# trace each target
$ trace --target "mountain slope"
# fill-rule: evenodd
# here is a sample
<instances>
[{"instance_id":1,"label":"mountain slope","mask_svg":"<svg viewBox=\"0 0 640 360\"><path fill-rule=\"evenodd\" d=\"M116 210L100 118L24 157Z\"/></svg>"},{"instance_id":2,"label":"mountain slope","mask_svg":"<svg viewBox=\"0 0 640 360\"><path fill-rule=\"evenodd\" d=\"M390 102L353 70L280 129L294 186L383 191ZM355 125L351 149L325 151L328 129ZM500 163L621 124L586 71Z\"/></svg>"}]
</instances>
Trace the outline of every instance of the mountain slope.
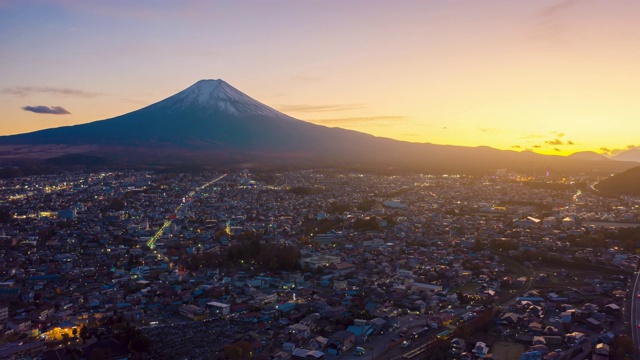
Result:
<instances>
[{"instance_id":1,"label":"mountain slope","mask_svg":"<svg viewBox=\"0 0 640 360\"><path fill-rule=\"evenodd\" d=\"M600 161L609 161L610 159L603 155L592 151L585 151L581 152L577 152L570 155L569 156L570 158L577 159L585 160Z\"/></svg>"},{"instance_id":2,"label":"mountain slope","mask_svg":"<svg viewBox=\"0 0 640 360\"><path fill-rule=\"evenodd\" d=\"M113 118L80 125L48 129L25 134L0 137L0 158L9 159L17 154L22 158L44 158L76 153L108 157L118 162L167 164L174 163L190 163L227 165L240 164L267 164L304 166L341 165L372 167L399 167L436 172L486 171L497 168L507 168L541 174L549 167L555 172L596 171L620 171L630 167L628 163L542 155L526 152L503 151L485 147L476 148L404 142L343 129L321 126L295 119L257 101L221 80L201 80L181 92L141 109ZM53 147L56 154L49 153Z\"/></svg>"},{"instance_id":3,"label":"mountain slope","mask_svg":"<svg viewBox=\"0 0 640 360\"><path fill-rule=\"evenodd\" d=\"M633 148L618 154L612 157L613 160L620 161L627 161L640 162L640 149L634 148Z\"/></svg>"},{"instance_id":4,"label":"mountain slope","mask_svg":"<svg viewBox=\"0 0 640 360\"><path fill-rule=\"evenodd\" d=\"M638 166L625 171L619 174L614 175L599 182L596 186L597 190L607 193L622 195L630 195L635 196L640 195L640 166Z\"/></svg>"}]
</instances>

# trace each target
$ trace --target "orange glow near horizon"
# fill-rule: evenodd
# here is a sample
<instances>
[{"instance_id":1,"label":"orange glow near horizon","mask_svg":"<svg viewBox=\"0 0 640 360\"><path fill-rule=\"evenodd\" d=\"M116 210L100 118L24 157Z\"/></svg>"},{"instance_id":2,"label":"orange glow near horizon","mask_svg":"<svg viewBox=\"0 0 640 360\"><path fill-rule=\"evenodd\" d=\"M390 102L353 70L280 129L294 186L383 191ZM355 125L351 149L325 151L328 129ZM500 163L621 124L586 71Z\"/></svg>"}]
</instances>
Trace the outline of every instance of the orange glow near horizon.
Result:
<instances>
[{"instance_id":1,"label":"orange glow near horizon","mask_svg":"<svg viewBox=\"0 0 640 360\"><path fill-rule=\"evenodd\" d=\"M253 98L298 119L329 127L340 127L405 141L466 146L488 146L500 149L565 156L582 150L610 154L639 146L640 120L640 80L637 21L640 16L640 1L555 0L523 1L514 6L511 0L491 0L479 2L409 1L401 5L381 0L344 2L332 0L302 4L291 0L282 0L278 6L255 0L243 0L229 4L188 1L169 4L57 2L34 1L26 5L19 2L0 3L0 136L111 118L157 102L204 78L221 78ZM71 114L54 114L59 106Z\"/></svg>"}]
</instances>

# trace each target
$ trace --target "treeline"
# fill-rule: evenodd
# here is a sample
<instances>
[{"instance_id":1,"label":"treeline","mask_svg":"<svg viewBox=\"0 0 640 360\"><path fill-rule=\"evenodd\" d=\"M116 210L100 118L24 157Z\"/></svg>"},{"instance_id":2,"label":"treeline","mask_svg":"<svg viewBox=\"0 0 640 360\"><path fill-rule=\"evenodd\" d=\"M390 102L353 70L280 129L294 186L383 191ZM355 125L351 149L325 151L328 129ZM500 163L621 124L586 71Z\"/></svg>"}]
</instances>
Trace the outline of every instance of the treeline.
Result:
<instances>
[{"instance_id":1,"label":"treeline","mask_svg":"<svg viewBox=\"0 0 640 360\"><path fill-rule=\"evenodd\" d=\"M293 246L276 243L268 243L264 244L256 239L248 242L234 243L221 252L210 252L193 256L190 261L189 269L194 270L204 268L209 268L252 267L264 270L273 271L284 271L297 270L301 269L299 262L300 256L299 250Z\"/></svg>"},{"instance_id":2,"label":"treeline","mask_svg":"<svg viewBox=\"0 0 640 360\"><path fill-rule=\"evenodd\" d=\"M554 190L561 191L571 191L579 188L582 189L587 185L584 183L571 184L567 183L555 183L539 182L531 181L529 182L522 182L522 185L529 188L536 189Z\"/></svg>"},{"instance_id":3,"label":"treeline","mask_svg":"<svg viewBox=\"0 0 640 360\"><path fill-rule=\"evenodd\" d=\"M55 174L59 170L49 166L12 166L8 167L0 168L0 179L7 179L11 178L31 176L36 175L42 175Z\"/></svg>"},{"instance_id":4,"label":"treeline","mask_svg":"<svg viewBox=\"0 0 640 360\"><path fill-rule=\"evenodd\" d=\"M507 201L499 202L498 206L532 206L543 211L550 211L552 210L552 206L547 204L533 201L524 201L511 200Z\"/></svg>"}]
</instances>

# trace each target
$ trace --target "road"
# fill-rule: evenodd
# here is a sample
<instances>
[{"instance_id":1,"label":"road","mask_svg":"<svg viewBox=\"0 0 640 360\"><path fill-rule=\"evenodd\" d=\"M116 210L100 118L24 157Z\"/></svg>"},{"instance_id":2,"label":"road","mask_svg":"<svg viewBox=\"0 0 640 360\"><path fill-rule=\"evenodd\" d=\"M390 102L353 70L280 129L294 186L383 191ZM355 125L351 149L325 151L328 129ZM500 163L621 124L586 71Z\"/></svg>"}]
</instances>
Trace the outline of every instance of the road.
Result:
<instances>
[{"instance_id":1,"label":"road","mask_svg":"<svg viewBox=\"0 0 640 360\"><path fill-rule=\"evenodd\" d=\"M162 227L151 237L147 243L150 248L154 250L156 241L162 236L166 228L170 226L173 220L173 216L165 221ZM197 194L197 193L227 176L227 174L224 174L219 177L198 187L185 196L185 198L190 198ZM179 213L182 208L187 202L183 201L177 207L173 213L174 215Z\"/></svg>"},{"instance_id":2,"label":"road","mask_svg":"<svg viewBox=\"0 0 640 360\"><path fill-rule=\"evenodd\" d=\"M640 300L638 296L640 289L640 276L638 276L638 272L634 273L634 278L633 289L630 295L630 323L631 327L632 337L635 347L635 359L640 360L640 332L638 327L640 323L639 321L640 317Z\"/></svg>"}]
</instances>

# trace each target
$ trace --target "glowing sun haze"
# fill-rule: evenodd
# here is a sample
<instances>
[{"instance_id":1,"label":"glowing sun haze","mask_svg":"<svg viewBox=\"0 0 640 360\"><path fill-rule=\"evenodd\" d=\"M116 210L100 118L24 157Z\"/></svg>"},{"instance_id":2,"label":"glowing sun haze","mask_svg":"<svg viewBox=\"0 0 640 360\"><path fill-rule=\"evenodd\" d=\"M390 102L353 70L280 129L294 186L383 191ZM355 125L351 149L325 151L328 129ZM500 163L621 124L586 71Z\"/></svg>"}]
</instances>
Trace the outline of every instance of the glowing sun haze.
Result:
<instances>
[{"instance_id":1,"label":"glowing sun haze","mask_svg":"<svg viewBox=\"0 0 640 360\"><path fill-rule=\"evenodd\" d=\"M252 97L291 116L322 125L340 127L408 141L469 146L490 146L496 148L564 155L579 151L614 152L640 145L640 24L640 0L495 0L473 1L436 0L394 1L381 0L243 1L0 1L0 135L7 135L115 117L161 100L203 79L220 78Z\"/></svg>"}]
</instances>

